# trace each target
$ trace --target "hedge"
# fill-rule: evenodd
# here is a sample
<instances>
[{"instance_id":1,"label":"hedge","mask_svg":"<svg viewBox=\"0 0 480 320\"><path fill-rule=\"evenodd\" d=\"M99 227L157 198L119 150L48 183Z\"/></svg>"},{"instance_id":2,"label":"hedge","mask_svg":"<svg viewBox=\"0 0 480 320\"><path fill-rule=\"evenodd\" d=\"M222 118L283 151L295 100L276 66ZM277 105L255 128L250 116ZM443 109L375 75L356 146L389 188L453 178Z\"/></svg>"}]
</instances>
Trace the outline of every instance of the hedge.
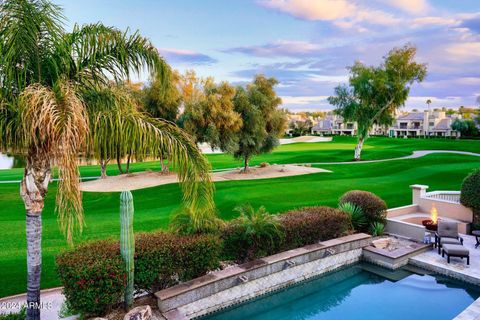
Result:
<instances>
[{"instance_id":1,"label":"hedge","mask_svg":"<svg viewBox=\"0 0 480 320\"><path fill-rule=\"evenodd\" d=\"M57 272L64 287L64 291L69 309L86 317L103 315L120 302L126 285L126 273L121 255L118 241L102 240L83 245L71 251L65 252L57 256L56 262ZM208 235L198 236L179 236L163 232L145 233L136 235L135 246L135 289L152 292L202 275L208 271L218 267L221 247L218 237Z\"/></svg>"},{"instance_id":2,"label":"hedge","mask_svg":"<svg viewBox=\"0 0 480 320\"><path fill-rule=\"evenodd\" d=\"M320 206L321 207L307 207L290 211L279 216L281 222L285 233L285 239L282 250L287 250L315 243L319 241L324 241L342 236L350 231L351 224L349 215L338 209Z\"/></svg>"},{"instance_id":3,"label":"hedge","mask_svg":"<svg viewBox=\"0 0 480 320\"><path fill-rule=\"evenodd\" d=\"M203 275L208 271L219 267L219 261L221 250L220 238L209 235L187 236L177 236L170 233L158 232L156 233L145 233L136 235L135 270L135 286L137 290L142 290L153 292L163 289L176 284L180 281L186 281Z\"/></svg>"},{"instance_id":4,"label":"hedge","mask_svg":"<svg viewBox=\"0 0 480 320\"><path fill-rule=\"evenodd\" d=\"M209 271L219 267L221 258L243 262L247 260L338 237L350 232L350 219L349 215L337 209L326 207L310 207L291 211L277 216L279 235L275 240L258 238L268 236L267 233L258 232L254 240L248 238L249 233L243 224L228 223L222 230L220 235L203 235L181 236L165 232L143 233L135 235L135 289L141 291L154 292L176 284L182 281L187 281L205 274ZM120 252L118 241L102 240L83 245L73 250L64 252L57 256L56 263L57 271L62 282L69 309L85 317L102 316L121 302L127 278Z\"/></svg>"},{"instance_id":5,"label":"hedge","mask_svg":"<svg viewBox=\"0 0 480 320\"><path fill-rule=\"evenodd\" d=\"M340 210L328 207L307 207L290 211L277 216L283 236L272 243L266 239L255 239L249 241L241 234L245 232L244 227L233 224L229 224L223 229L221 237L223 241L223 249L222 258L226 260L234 260L237 262L244 262L251 259L269 255L310 244L331 239L342 236L350 231L351 224L349 215Z\"/></svg>"},{"instance_id":6,"label":"hedge","mask_svg":"<svg viewBox=\"0 0 480 320\"><path fill-rule=\"evenodd\" d=\"M124 263L121 257L119 243L111 240L103 240L80 246L74 250L65 252L57 256L56 260L57 272L64 287L63 292L66 298L68 308L73 311L80 313L86 317L91 316L102 315L109 311L114 305L120 301L126 284L126 273Z\"/></svg>"}]
</instances>

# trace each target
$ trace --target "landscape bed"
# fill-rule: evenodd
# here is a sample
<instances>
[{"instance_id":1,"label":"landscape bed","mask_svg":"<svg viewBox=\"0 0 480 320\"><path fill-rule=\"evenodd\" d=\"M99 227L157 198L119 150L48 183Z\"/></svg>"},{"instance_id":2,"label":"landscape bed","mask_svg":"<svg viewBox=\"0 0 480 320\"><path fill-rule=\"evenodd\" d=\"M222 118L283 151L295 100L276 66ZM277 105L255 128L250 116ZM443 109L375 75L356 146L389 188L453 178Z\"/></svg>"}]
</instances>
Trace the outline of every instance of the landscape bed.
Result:
<instances>
[{"instance_id":1,"label":"landscape bed","mask_svg":"<svg viewBox=\"0 0 480 320\"><path fill-rule=\"evenodd\" d=\"M203 320L214 320L227 319L231 320L252 319L267 320L272 319L345 319L349 318L362 319L423 319L428 313L428 318L440 320L452 319L464 310L480 296L480 288L456 281L450 278L434 274L415 273L405 268L391 271L365 263L359 263L327 274L322 276L255 299L246 303L233 307L202 317Z\"/></svg>"}]
</instances>

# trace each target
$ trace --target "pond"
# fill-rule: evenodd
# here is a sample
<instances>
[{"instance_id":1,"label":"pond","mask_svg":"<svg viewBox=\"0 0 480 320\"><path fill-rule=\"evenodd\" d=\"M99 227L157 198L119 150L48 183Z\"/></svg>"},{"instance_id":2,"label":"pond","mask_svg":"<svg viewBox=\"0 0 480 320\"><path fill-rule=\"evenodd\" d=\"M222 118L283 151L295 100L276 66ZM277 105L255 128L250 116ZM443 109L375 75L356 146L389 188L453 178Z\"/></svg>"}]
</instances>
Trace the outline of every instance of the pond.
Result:
<instances>
[{"instance_id":1,"label":"pond","mask_svg":"<svg viewBox=\"0 0 480 320\"><path fill-rule=\"evenodd\" d=\"M0 153L0 170L16 168L20 168L24 167L25 162L23 157L16 156L4 154Z\"/></svg>"}]
</instances>

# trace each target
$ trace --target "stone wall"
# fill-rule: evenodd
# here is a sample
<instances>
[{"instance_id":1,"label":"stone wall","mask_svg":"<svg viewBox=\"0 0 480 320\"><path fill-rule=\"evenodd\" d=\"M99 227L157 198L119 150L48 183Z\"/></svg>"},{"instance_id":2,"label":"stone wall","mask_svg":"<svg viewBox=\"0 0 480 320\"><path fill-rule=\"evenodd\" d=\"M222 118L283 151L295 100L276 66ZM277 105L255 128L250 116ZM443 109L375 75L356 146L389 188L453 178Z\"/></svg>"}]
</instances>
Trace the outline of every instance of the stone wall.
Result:
<instances>
[{"instance_id":1,"label":"stone wall","mask_svg":"<svg viewBox=\"0 0 480 320\"><path fill-rule=\"evenodd\" d=\"M359 261L362 255L362 248L371 244L371 236L364 234L356 234L319 243L288 251L213 273L156 293L160 310L168 317L169 314L182 315L188 318L194 318L259 296L285 287L352 263Z\"/></svg>"}]
</instances>

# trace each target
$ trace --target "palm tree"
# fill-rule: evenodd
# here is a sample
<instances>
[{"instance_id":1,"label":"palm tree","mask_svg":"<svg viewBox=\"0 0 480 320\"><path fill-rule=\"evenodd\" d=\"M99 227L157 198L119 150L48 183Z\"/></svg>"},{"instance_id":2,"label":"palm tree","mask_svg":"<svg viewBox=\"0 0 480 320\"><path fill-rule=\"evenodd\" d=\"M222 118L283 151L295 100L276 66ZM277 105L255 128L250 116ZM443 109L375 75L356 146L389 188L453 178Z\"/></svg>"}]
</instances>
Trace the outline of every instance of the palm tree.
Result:
<instances>
[{"instance_id":1,"label":"palm tree","mask_svg":"<svg viewBox=\"0 0 480 320\"><path fill-rule=\"evenodd\" d=\"M426 102L428 110L429 112L430 110L430 105L432 102L432 100L431 99L427 99Z\"/></svg>"},{"instance_id":2,"label":"palm tree","mask_svg":"<svg viewBox=\"0 0 480 320\"><path fill-rule=\"evenodd\" d=\"M137 158L149 154L157 156L166 151L177 167L184 196L184 205L194 211L201 207L213 210L213 189L208 172L209 164L189 137L172 124L153 119L137 111L123 113L117 112L128 107L123 92L112 87L111 81L118 83L129 78L131 74L148 70L152 77L165 80L166 64L151 43L137 33L122 32L116 29L99 24L75 26L70 34L64 31L64 17L60 8L46 0L4 0L0 5L0 150L26 155L26 163L20 191L26 209L27 263L28 270L27 293L27 319L40 319L41 234L42 230L41 216L51 176L52 165L57 165L59 178L56 205L61 229L70 243L76 230L81 231L83 224L83 213L77 158L80 153L89 153L102 158L102 136L116 130L124 130L118 141L121 151L130 150ZM106 91L111 103L101 108L95 97L105 97ZM99 119L101 112L113 114L109 119ZM105 122L100 127L97 122Z\"/></svg>"}]
</instances>

